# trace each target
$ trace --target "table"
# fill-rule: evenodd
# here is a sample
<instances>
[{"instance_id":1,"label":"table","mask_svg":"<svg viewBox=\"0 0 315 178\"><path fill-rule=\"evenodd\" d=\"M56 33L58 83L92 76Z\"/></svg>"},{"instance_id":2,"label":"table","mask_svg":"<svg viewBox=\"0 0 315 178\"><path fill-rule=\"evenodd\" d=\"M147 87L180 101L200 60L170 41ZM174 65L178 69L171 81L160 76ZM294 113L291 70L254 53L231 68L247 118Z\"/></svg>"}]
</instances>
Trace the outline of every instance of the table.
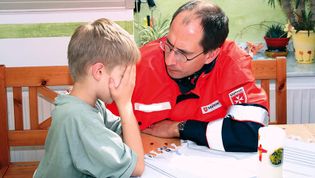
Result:
<instances>
[{"instance_id":1,"label":"table","mask_svg":"<svg viewBox=\"0 0 315 178\"><path fill-rule=\"evenodd\" d=\"M310 123L312 124L292 124L280 125L276 125L282 128L286 131L287 137L295 138L305 140L303 141L308 141L315 142L315 123Z\"/></svg>"},{"instance_id":2,"label":"table","mask_svg":"<svg viewBox=\"0 0 315 178\"><path fill-rule=\"evenodd\" d=\"M282 128L286 131L287 137L295 138L297 139L301 139L310 142L315 142L315 123L311 123L313 124L296 124L276 125ZM177 145L180 145L180 139L176 138L161 138L142 133L141 134L142 140L145 154L150 152L150 151L163 146L168 146L172 144L173 143Z\"/></svg>"},{"instance_id":3,"label":"table","mask_svg":"<svg viewBox=\"0 0 315 178\"><path fill-rule=\"evenodd\" d=\"M143 133L141 133L142 140L143 144L144 152L145 154L148 153L153 150L157 150L155 149L164 146L169 146L173 143L177 145L180 145L180 139L176 138L162 138L153 136Z\"/></svg>"}]
</instances>

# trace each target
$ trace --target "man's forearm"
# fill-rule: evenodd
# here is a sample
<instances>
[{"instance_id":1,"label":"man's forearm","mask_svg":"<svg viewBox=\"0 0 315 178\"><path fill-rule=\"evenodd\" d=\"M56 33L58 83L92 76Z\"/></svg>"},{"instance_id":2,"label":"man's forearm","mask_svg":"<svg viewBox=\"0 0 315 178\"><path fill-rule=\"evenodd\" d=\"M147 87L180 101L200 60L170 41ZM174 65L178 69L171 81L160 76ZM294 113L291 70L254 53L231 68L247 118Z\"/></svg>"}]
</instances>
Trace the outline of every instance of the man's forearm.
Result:
<instances>
[{"instance_id":1,"label":"man's forearm","mask_svg":"<svg viewBox=\"0 0 315 178\"><path fill-rule=\"evenodd\" d=\"M216 121L208 123L199 121L191 120L186 121L185 125L182 131L180 131L180 138L186 140L190 140L195 142L200 145L206 146L211 148L223 151L236 152L253 152L257 151L258 133L258 129L263 125L253 122L243 122L234 120L227 116L226 118Z\"/></svg>"}]
</instances>

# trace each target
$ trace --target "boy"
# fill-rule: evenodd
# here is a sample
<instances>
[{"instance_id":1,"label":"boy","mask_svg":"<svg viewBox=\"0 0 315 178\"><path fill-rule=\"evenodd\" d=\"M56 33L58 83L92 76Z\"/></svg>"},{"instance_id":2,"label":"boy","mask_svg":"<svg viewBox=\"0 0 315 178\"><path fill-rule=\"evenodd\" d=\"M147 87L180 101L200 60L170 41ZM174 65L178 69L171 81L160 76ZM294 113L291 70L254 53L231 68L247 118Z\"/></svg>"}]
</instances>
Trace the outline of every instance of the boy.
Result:
<instances>
[{"instance_id":1,"label":"boy","mask_svg":"<svg viewBox=\"0 0 315 178\"><path fill-rule=\"evenodd\" d=\"M52 113L52 124L49 130L45 145L45 155L33 177L65 177L69 178L74 177L121 177L140 176L144 168L144 154L139 129L132 109L131 98L135 82L135 63L140 57L140 53L136 45L127 32L109 20L105 19L99 19L92 23L79 26L75 31L71 38L68 48L68 63L74 85L70 95L61 95L57 97L55 103L56 107ZM120 117L119 118L106 109L103 102L109 103L114 100L117 104L119 109ZM123 130L122 138L119 136Z\"/></svg>"}]
</instances>

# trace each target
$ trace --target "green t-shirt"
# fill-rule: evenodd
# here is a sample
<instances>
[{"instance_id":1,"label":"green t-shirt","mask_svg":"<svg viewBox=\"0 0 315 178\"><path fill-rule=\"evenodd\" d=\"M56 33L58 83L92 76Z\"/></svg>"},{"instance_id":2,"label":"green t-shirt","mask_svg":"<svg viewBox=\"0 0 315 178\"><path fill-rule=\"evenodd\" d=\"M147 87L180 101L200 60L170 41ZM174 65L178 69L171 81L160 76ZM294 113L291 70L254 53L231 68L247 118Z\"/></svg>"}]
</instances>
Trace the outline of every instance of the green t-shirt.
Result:
<instances>
[{"instance_id":1,"label":"green t-shirt","mask_svg":"<svg viewBox=\"0 0 315 178\"><path fill-rule=\"evenodd\" d=\"M96 177L130 177L135 167L137 159L135 154L128 146L124 144L120 136L121 132L121 127L120 118L112 114L109 110L105 109L104 105L101 101L97 101L96 106L92 107L78 98L70 95L60 95L56 98L55 107L52 113L52 123L47 136L45 146L45 154L39 165L34 177L37 178L41 177L46 178L63 178Z\"/></svg>"}]
</instances>

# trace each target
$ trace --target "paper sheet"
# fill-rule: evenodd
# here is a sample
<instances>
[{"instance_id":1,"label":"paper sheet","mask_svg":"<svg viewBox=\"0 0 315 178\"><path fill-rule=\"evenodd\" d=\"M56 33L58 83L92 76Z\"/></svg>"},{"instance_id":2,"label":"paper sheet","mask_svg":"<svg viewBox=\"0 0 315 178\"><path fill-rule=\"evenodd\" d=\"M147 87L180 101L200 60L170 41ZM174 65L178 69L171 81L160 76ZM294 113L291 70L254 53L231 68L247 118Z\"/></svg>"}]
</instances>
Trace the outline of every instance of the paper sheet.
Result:
<instances>
[{"instance_id":1,"label":"paper sheet","mask_svg":"<svg viewBox=\"0 0 315 178\"><path fill-rule=\"evenodd\" d=\"M181 146L176 149L161 148L162 154L159 154L154 157L145 156L145 164L146 164L144 173L140 178L190 178L219 177L240 177L245 178L256 177L257 169L257 153L237 153L216 151L203 146L199 146L190 141L184 141ZM284 155L283 174L284 178L294 178L298 177L305 178L315 177L315 143L308 143L301 141L286 139Z\"/></svg>"}]
</instances>

